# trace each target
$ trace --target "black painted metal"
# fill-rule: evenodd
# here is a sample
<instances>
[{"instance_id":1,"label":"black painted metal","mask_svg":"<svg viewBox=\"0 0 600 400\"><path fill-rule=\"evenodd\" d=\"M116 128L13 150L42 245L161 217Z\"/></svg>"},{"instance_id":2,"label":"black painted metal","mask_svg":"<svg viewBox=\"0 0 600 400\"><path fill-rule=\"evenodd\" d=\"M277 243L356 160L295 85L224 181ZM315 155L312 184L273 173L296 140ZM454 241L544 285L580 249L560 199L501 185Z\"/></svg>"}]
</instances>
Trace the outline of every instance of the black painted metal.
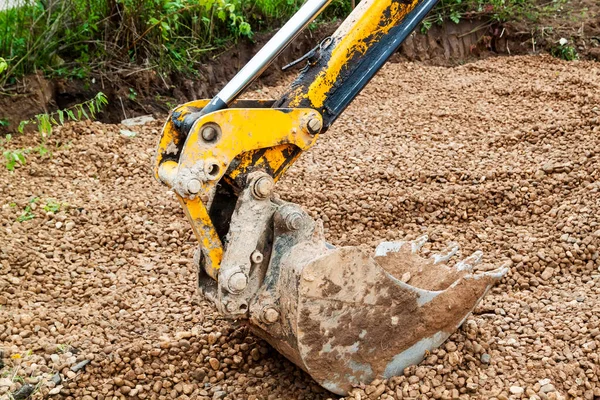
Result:
<instances>
[{"instance_id":1,"label":"black painted metal","mask_svg":"<svg viewBox=\"0 0 600 400\"><path fill-rule=\"evenodd\" d=\"M423 0L398 24L379 40L370 43L367 51L362 55L353 57L346 66L328 95L322 107L315 107L309 100L305 99L296 107L309 107L318 109L323 114L324 122L323 132L330 126L382 67L385 63L399 48L404 41L431 10L438 0ZM302 90L305 94L320 72L325 71L332 50L340 39L334 36L334 43L323 53L320 61L313 66L305 69L294 83L287 94L282 97L274 106L279 107L288 107L292 98L298 94L297 88L302 86ZM398 3L405 3L405 1L399 0Z\"/></svg>"}]
</instances>

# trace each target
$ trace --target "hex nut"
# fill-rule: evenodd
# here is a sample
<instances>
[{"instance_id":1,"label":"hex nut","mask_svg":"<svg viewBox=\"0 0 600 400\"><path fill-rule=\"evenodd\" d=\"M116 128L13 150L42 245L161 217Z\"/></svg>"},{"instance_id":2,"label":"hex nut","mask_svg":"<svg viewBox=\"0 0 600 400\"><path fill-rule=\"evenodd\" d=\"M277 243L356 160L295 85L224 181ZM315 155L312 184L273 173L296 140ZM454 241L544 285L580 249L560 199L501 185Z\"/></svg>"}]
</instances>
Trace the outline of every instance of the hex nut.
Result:
<instances>
[{"instance_id":1,"label":"hex nut","mask_svg":"<svg viewBox=\"0 0 600 400\"><path fill-rule=\"evenodd\" d=\"M319 133L323 127L322 122L319 118L315 118L313 117L308 121L307 125L307 129L309 133L313 135Z\"/></svg>"},{"instance_id":2,"label":"hex nut","mask_svg":"<svg viewBox=\"0 0 600 400\"><path fill-rule=\"evenodd\" d=\"M247 287L248 279L244 273L240 271L233 274L229 279L227 283L227 288L230 292L235 293L241 292Z\"/></svg>"},{"instance_id":3,"label":"hex nut","mask_svg":"<svg viewBox=\"0 0 600 400\"><path fill-rule=\"evenodd\" d=\"M263 314L263 320L267 323L271 324L276 322L279 318L280 314L279 313L275 308L271 307L268 307L264 309Z\"/></svg>"},{"instance_id":4,"label":"hex nut","mask_svg":"<svg viewBox=\"0 0 600 400\"><path fill-rule=\"evenodd\" d=\"M252 191L253 195L258 199L262 199L267 198L271 194L274 187L274 182L272 178L268 176L262 176L254 183Z\"/></svg>"},{"instance_id":5,"label":"hex nut","mask_svg":"<svg viewBox=\"0 0 600 400\"><path fill-rule=\"evenodd\" d=\"M206 125L208 126L203 127L201 133L202 137L205 141L210 142L214 141L218 136L218 132L216 128L215 127L211 125Z\"/></svg>"},{"instance_id":6,"label":"hex nut","mask_svg":"<svg viewBox=\"0 0 600 400\"><path fill-rule=\"evenodd\" d=\"M303 218L302 214L298 212L294 212L285 217L285 221L286 227L290 230L297 230L301 228Z\"/></svg>"},{"instance_id":7,"label":"hex nut","mask_svg":"<svg viewBox=\"0 0 600 400\"><path fill-rule=\"evenodd\" d=\"M193 178L188 181L187 186L187 190L190 194L194 195L198 193L199 192L201 188L201 181L195 178Z\"/></svg>"}]
</instances>

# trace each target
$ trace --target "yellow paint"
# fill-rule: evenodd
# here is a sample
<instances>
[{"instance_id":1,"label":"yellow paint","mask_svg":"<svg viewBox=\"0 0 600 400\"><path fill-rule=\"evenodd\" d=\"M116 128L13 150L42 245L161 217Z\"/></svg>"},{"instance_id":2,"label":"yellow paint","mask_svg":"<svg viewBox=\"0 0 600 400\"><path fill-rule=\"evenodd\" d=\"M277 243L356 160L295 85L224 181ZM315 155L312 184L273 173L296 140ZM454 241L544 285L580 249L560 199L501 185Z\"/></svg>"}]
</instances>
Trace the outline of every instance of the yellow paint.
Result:
<instances>
[{"instance_id":1,"label":"yellow paint","mask_svg":"<svg viewBox=\"0 0 600 400\"><path fill-rule=\"evenodd\" d=\"M211 162L219 166L219 173L211 180L203 181L201 191L192 199L178 196L196 237L204 250L206 271L213 279L217 278L224 251L222 243L214 227L202 198L206 198L224 175L232 160L239 156L241 161L239 166L225 178L229 181L245 171L250 166L268 166L273 173L286 163L285 149L291 148L306 150L315 143L318 135L311 135L303 128L310 117L322 119L319 113L311 109L300 109L282 110L267 108L230 108L203 116L188 135L176 166L175 161L162 159L162 155L170 144L179 137L173 123L170 118L164 129L159 145L155 175L160 179L158 171L163 168L160 175L166 184L172 186L176 180L178 171L203 168ZM201 136L201 128L208 123L219 125L221 132L219 139L213 143L206 143ZM201 107L204 101L193 102L175 110L182 112L181 119L189 110L184 107ZM253 153L261 149L265 149L263 156L253 164ZM274 179L281 176L282 170Z\"/></svg>"},{"instance_id":2,"label":"yellow paint","mask_svg":"<svg viewBox=\"0 0 600 400\"><path fill-rule=\"evenodd\" d=\"M254 154L260 150L250 151L242 154L237 158L239 161L237 168L230 172L229 176L234 179L252 167L263 167L268 165L271 171L276 172L286 162L287 158L285 155L288 149L293 150L297 146L289 144L285 144L276 146L266 149L261 157L257 160L253 162ZM281 175L281 173L273 176L273 180L277 181Z\"/></svg>"},{"instance_id":3,"label":"yellow paint","mask_svg":"<svg viewBox=\"0 0 600 400\"><path fill-rule=\"evenodd\" d=\"M410 12L415 8L419 0L414 0L409 4L402 4L392 0L373 0L351 27L345 30L341 36L337 31L335 35L340 39L333 50L326 69L320 72L310 86L306 94L299 95L289 103L291 107L299 106L303 99L308 99L313 107L319 108L323 106L329 92L336 82L344 67L349 64L356 54L365 54L371 43L378 40L401 21ZM389 9L389 18L386 18L386 9Z\"/></svg>"},{"instance_id":4,"label":"yellow paint","mask_svg":"<svg viewBox=\"0 0 600 400\"><path fill-rule=\"evenodd\" d=\"M212 278L216 280L218 271L223 255L223 245L216 231L205 206L199 198L189 199L185 198L177 196L192 227L194 234L201 245L205 256L205 264L210 267L205 270Z\"/></svg>"},{"instance_id":5,"label":"yellow paint","mask_svg":"<svg viewBox=\"0 0 600 400\"><path fill-rule=\"evenodd\" d=\"M179 119L181 120L186 115L190 113L190 108L195 108L202 109L210 100L203 99L205 100L196 100L179 106L172 112L163 128L162 134L159 140L158 148L155 161L154 174L156 179L159 180L158 172L158 168L162 161L162 157L163 155L171 144L177 145L179 141L177 131L170 116L176 113L181 113Z\"/></svg>"},{"instance_id":6,"label":"yellow paint","mask_svg":"<svg viewBox=\"0 0 600 400\"><path fill-rule=\"evenodd\" d=\"M246 164L251 163L251 154L243 154L260 149L267 149L284 144L294 145L302 150L309 148L316 141L317 135L312 136L302 128L303 121L307 120L309 115L321 119L320 115L312 109L296 109L285 111L268 108L264 109L229 109L220 111L204 116L198 125L199 129L192 131L187 138L179 163L179 168L193 168L198 166L199 161L215 163L219 168L219 174L214 179L203 182L201 192L208 194L224 174L232 160L241 154ZM201 127L208 123L216 124L221 128L222 136L215 144L205 142L201 137ZM276 165L285 161L281 152L267 150L269 163Z\"/></svg>"}]
</instances>

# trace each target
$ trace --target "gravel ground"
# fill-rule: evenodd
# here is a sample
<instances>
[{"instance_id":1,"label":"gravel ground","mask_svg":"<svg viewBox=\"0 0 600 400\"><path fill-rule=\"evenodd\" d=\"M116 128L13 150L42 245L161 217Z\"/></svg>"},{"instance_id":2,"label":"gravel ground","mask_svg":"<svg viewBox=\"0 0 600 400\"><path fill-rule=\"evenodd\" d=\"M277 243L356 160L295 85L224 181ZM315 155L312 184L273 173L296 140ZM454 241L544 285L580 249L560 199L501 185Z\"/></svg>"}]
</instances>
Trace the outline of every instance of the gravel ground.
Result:
<instances>
[{"instance_id":1,"label":"gravel ground","mask_svg":"<svg viewBox=\"0 0 600 400\"><path fill-rule=\"evenodd\" d=\"M348 397L358 399L425 398L529 398L533 399L592 398L600 396L600 261L597 254L600 243L600 63L566 62L545 57L494 58L453 68L428 67L410 63L389 64L325 136L292 168L277 188L283 198L299 203L324 221L329 240L336 244L376 244L378 239L412 238L427 232L435 249L454 239L463 245L463 255L482 248L489 263L511 262L510 273L486 298L458 332L418 366L408 367L403 376L357 389ZM119 126L87 122L56 129L49 143L52 158L29 153L27 164L12 173L0 168L0 400L35 389L34 398L95 399L324 399L332 396L263 342L218 316L209 303L196 296L191 261L195 242L174 195L152 180L150 163L161 126L158 122L139 128L135 137L122 137ZM31 135L14 137L7 147L36 147L37 139ZM265 88L252 96L276 95L280 88Z\"/></svg>"}]
</instances>

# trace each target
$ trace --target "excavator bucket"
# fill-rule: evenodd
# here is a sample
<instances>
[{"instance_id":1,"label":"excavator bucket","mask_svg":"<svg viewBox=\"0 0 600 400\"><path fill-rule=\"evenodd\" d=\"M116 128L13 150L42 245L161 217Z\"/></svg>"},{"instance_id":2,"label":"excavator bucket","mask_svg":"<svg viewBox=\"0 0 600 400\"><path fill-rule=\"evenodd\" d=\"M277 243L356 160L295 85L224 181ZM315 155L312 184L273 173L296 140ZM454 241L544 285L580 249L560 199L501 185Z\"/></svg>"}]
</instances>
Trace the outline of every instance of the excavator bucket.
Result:
<instances>
[{"instance_id":1,"label":"excavator bucket","mask_svg":"<svg viewBox=\"0 0 600 400\"><path fill-rule=\"evenodd\" d=\"M254 333L261 337L308 373L325 388L337 394L346 394L353 386L401 374L407 366L420 362L428 351L442 344L464 321L495 281L503 277L507 270L503 267L483 272L473 272L483 258L479 251L449 267L448 263L459 247L453 244L444 252L423 258L418 252L427 240L426 236L408 242L386 242L379 244L373 258L356 247L334 248L324 240L321 224L313 220L298 205L272 200L260 200L243 194L232 217L229 238L232 243L244 236L250 243L249 249L254 249L257 243L265 243L257 260L256 251L249 256L257 262L251 275L256 289L253 296L232 295L230 287L222 289L226 282L219 281L219 291L212 279L200 278L200 286L225 314L250 311L247 322ZM245 210L253 209L255 215L266 214L261 218L270 234L255 241L256 224L248 219ZM263 274L259 263L267 266Z\"/></svg>"}]
</instances>

